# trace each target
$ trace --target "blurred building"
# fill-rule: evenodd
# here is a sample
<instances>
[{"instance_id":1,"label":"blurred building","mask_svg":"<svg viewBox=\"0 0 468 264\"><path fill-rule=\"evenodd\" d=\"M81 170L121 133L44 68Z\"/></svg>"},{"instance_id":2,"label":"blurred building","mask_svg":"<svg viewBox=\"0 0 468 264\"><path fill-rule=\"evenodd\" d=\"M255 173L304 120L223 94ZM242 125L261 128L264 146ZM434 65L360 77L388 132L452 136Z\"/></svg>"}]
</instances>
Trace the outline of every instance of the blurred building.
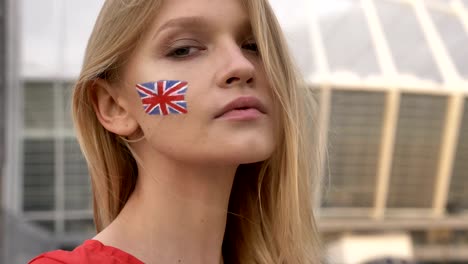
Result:
<instances>
[{"instance_id":1,"label":"blurred building","mask_svg":"<svg viewBox=\"0 0 468 264\"><path fill-rule=\"evenodd\" d=\"M335 9L320 13L326 1L315 1L316 16L311 16L308 24L313 51L314 72L309 75L311 83L319 91L321 108L321 129L327 142L329 157L323 162L327 173L322 177L323 185L319 212L321 229L327 241L334 245L344 237L355 236L355 242L363 234L380 234L405 233L411 240L411 261L442 263L468 263L468 146L468 1L428 1L362 0L358 1L335 1Z\"/></svg>"},{"instance_id":2,"label":"blurred building","mask_svg":"<svg viewBox=\"0 0 468 264\"><path fill-rule=\"evenodd\" d=\"M24 120L16 118L22 115L21 109L23 105L21 82L18 73L19 59L18 40L18 2L13 0L0 0L0 7L0 123L0 200L1 204L0 213L0 263L25 263L35 254L55 248L57 244L55 240L51 238L51 234L43 230L23 217L22 211L18 207L18 197L22 191L21 179L22 175L18 172L22 169L17 159L22 156L21 145L17 140L22 133L18 125Z\"/></svg>"},{"instance_id":3,"label":"blurred building","mask_svg":"<svg viewBox=\"0 0 468 264\"><path fill-rule=\"evenodd\" d=\"M6 88L5 81L6 69L6 61L5 57L6 49L6 36L5 9L5 3L3 0L0 4L0 22L0 105L4 106L6 102L5 92ZM6 107L0 107L0 190L2 190L2 184L4 168L5 144L5 131ZM4 239L0 238L0 249L4 249ZM0 259L4 259L2 258L3 252L0 252ZM3 226L1 219L0 221L0 226ZM0 197L0 204L2 201L0 195Z\"/></svg>"},{"instance_id":4,"label":"blurred building","mask_svg":"<svg viewBox=\"0 0 468 264\"><path fill-rule=\"evenodd\" d=\"M0 153L5 153L2 169L2 188L0 192L2 199L0 237L2 238L0 263L24 263L32 257L42 252L58 248L70 249L91 236L94 231L91 206L90 183L85 163L78 146L72 129L70 109L70 96L71 86L78 73L86 42L102 1L65 1L57 0L29 1L6 0L1 2L6 9L2 9L2 25L1 40L5 40L7 52L1 53L8 68L0 72L7 75L7 85L0 87L1 96L0 100L5 102L5 114L0 115L2 121ZM75 69L71 73L68 69Z\"/></svg>"},{"instance_id":5,"label":"blurred building","mask_svg":"<svg viewBox=\"0 0 468 264\"><path fill-rule=\"evenodd\" d=\"M389 259L421 263L468 263L468 184L468 29L468 0L297 0L301 4L294 13L303 19L302 23L286 23L291 10L277 9L280 21L284 23L290 45L300 67L318 96L321 111L319 128L328 147L328 158L323 160L325 171L318 206L319 224L330 252L330 263L355 263L344 255L358 243L378 242L389 236L395 248L403 247L398 256L389 251L381 252L381 258L373 254L364 263L384 263ZM0 263L19 263L41 251L56 247L71 248L92 236L94 229L92 218L90 184L85 162L74 137L69 108L71 88L80 68L86 42L103 0L62 1L58 0L0 0L0 49L8 51L0 53L0 101L4 107L0 111L0 160L2 165L1 200L3 207L5 228L0 229L2 252L11 252ZM24 245L21 256L9 250L19 244ZM28 247L26 241L41 248Z\"/></svg>"}]
</instances>

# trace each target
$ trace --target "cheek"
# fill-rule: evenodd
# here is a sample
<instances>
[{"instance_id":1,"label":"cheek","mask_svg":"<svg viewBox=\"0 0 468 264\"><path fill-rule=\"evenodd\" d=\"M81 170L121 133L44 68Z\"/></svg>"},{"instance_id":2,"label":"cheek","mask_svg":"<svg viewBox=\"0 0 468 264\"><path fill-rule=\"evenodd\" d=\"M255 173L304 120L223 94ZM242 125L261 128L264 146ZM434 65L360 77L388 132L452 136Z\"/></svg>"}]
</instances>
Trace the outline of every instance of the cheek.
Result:
<instances>
[{"instance_id":1,"label":"cheek","mask_svg":"<svg viewBox=\"0 0 468 264\"><path fill-rule=\"evenodd\" d=\"M166 104L161 104L165 111L161 111L159 106L152 112L147 113L148 109L145 111L143 102L139 97L137 99L135 112L139 123L145 135L155 148L167 147L168 145L177 146L183 149L183 146L189 144L195 144L202 136L204 130L207 126L207 118L209 111L206 103L202 95L194 92L194 88L189 85L187 93L184 97L185 112L176 112L178 106L179 110L180 101Z\"/></svg>"},{"instance_id":2,"label":"cheek","mask_svg":"<svg viewBox=\"0 0 468 264\"><path fill-rule=\"evenodd\" d=\"M186 131L193 128L194 124L194 119L202 119L207 106L203 92L197 89L197 84L184 80L179 80L173 78L170 80L159 80L146 83L138 84L130 91L131 103L132 112L136 117L143 130L151 135L157 131L170 134L176 133L181 135L180 131Z\"/></svg>"},{"instance_id":3,"label":"cheek","mask_svg":"<svg viewBox=\"0 0 468 264\"><path fill-rule=\"evenodd\" d=\"M148 153L148 157L152 157L154 153L157 153L171 159L178 160L204 161L210 151L207 149L211 144L210 136L206 125L202 124L194 117L189 115L173 117L168 116L160 118L146 117L141 121L141 127L145 135L144 152Z\"/></svg>"},{"instance_id":4,"label":"cheek","mask_svg":"<svg viewBox=\"0 0 468 264\"><path fill-rule=\"evenodd\" d=\"M148 144L153 148L160 152L171 151L175 150L173 148L179 149L183 145L186 140L186 133L188 129L184 124L185 119L176 119L168 117L153 117L146 115L140 122L140 126L143 131Z\"/></svg>"}]
</instances>

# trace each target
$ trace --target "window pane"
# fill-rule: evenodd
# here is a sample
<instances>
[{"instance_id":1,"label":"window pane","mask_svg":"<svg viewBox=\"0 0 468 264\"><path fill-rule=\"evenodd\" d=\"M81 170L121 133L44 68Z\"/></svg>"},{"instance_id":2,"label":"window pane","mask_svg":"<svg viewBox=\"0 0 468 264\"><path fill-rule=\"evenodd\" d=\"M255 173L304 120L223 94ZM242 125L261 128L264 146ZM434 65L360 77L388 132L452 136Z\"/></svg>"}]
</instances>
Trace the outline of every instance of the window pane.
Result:
<instances>
[{"instance_id":1,"label":"window pane","mask_svg":"<svg viewBox=\"0 0 468 264\"><path fill-rule=\"evenodd\" d=\"M295 61L302 73L306 76L310 76L315 71L315 67L313 55L313 49L310 37L308 23L310 12L307 8L308 0L297 0L289 1L286 5L284 0L271 0L269 1L283 29L288 44Z\"/></svg>"},{"instance_id":2,"label":"window pane","mask_svg":"<svg viewBox=\"0 0 468 264\"><path fill-rule=\"evenodd\" d=\"M54 140L40 140L24 139L24 178L23 207L25 211L45 211L54 209L54 179Z\"/></svg>"},{"instance_id":3,"label":"window pane","mask_svg":"<svg viewBox=\"0 0 468 264\"><path fill-rule=\"evenodd\" d=\"M289 48L291 51L295 62L301 71L304 76L309 76L316 71L314 61L313 48L308 29L306 24L301 26L297 26L285 29L285 35Z\"/></svg>"},{"instance_id":4,"label":"window pane","mask_svg":"<svg viewBox=\"0 0 468 264\"><path fill-rule=\"evenodd\" d=\"M67 139L64 141L65 177L65 207L67 210L80 209L91 209L91 201L90 180L88 174L86 163L82 155L77 142L73 139Z\"/></svg>"},{"instance_id":5,"label":"window pane","mask_svg":"<svg viewBox=\"0 0 468 264\"><path fill-rule=\"evenodd\" d=\"M62 1L64 10L60 11L67 15L62 17L65 26L63 34L65 35L64 52L64 67L63 71L66 76L78 76L81 66L87 42L100 9L104 1L102 0L81 0L79 1Z\"/></svg>"},{"instance_id":6,"label":"window pane","mask_svg":"<svg viewBox=\"0 0 468 264\"><path fill-rule=\"evenodd\" d=\"M331 110L329 144L329 162L330 172L325 175L330 175L330 182L329 191L324 194L324 207L372 207L374 200L375 183L377 168L385 99L385 93L349 91L333 91L331 100L332 106Z\"/></svg>"},{"instance_id":7,"label":"window pane","mask_svg":"<svg viewBox=\"0 0 468 264\"><path fill-rule=\"evenodd\" d=\"M392 55L398 71L402 74L408 74L419 78L438 82L442 81L441 77L432 55L425 37L422 31L412 6L406 3L395 1L382 0L380 1L373 1L376 5L379 17L382 23L383 29L389 44Z\"/></svg>"},{"instance_id":8,"label":"window pane","mask_svg":"<svg viewBox=\"0 0 468 264\"><path fill-rule=\"evenodd\" d=\"M459 134L459 140L457 145L457 149L451 182L451 187L450 187L448 203L447 208L448 213L457 213L460 209L468 210L468 141L468 99L465 99L464 111L461 128Z\"/></svg>"},{"instance_id":9,"label":"window pane","mask_svg":"<svg viewBox=\"0 0 468 264\"><path fill-rule=\"evenodd\" d=\"M64 84L63 92L62 97L63 95L63 104L64 110L63 108L63 113L64 121L63 119L64 128L68 130L72 130L73 129L72 110L72 95L73 83L66 83L68 84Z\"/></svg>"},{"instance_id":10,"label":"window pane","mask_svg":"<svg viewBox=\"0 0 468 264\"><path fill-rule=\"evenodd\" d=\"M22 44L21 50L22 54L22 74L29 77L40 76L55 76L59 69L59 43L59 39L60 19L59 0L22 0L20 9L21 27L20 43Z\"/></svg>"},{"instance_id":11,"label":"window pane","mask_svg":"<svg viewBox=\"0 0 468 264\"><path fill-rule=\"evenodd\" d=\"M468 79L468 49L466 48L468 45L468 34L461 23L459 19L453 14L448 13L434 10L430 10L430 13L435 25L442 40L453 62L457 68L460 74L466 79Z\"/></svg>"},{"instance_id":12,"label":"window pane","mask_svg":"<svg viewBox=\"0 0 468 264\"><path fill-rule=\"evenodd\" d=\"M91 219L85 219L81 220L66 220L65 223L65 231L66 233L77 234L81 234L85 235L92 234L95 232L94 221Z\"/></svg>"},{"instance_id":13,"label":"window pane","mask_svg":"<svg viewBox=\"0 0 468 264\"><path fill-rule=\"evenodd\" d=\"M54 129L54 103L53 84L51 83L30 82L25 84L24 91L24 124L26 129L45 129L50 131Z\"/></svg>"},{"instance_id":14,"label":"window pane","mask_svg":"<svg viewBox=\"0 0 468 264\"><path fill-rule=\"evenodd\" d=\"M402 94L400 109L393 160L389 190L388 203L388 207L405 208L430 208L432 205L437 168L439 160L441 139L442 135L446 110L446 98L441 96L406 94Z\"/></svg>"},{"instance_id":15,"label":"window pane","mask_svg":"<svg viewBox=\"0 0 468 264\"><path fill-rule=\"evenodd\" d=\"M338 9L334 12L321 15L319 23L322 31L323 39L325 45L326 55L332 72L351 72L363 77L379 74L380 71L370 33L360 2L356 0L343 0L339 1L322 0L319 2L327 3L328 6L341 5L345 7Z\"/></svg>"},{"instance_id":16,"label":"window pane","mask_svg":"<svg viewBox=\"0 0 468 264\"><path fill-rule=\"evenodd\" d=\"M51 233L55 231L55 221L51 220L36 220L38 221L33 221L31 222L43 229Z\"/></svg>"}]
</instances>

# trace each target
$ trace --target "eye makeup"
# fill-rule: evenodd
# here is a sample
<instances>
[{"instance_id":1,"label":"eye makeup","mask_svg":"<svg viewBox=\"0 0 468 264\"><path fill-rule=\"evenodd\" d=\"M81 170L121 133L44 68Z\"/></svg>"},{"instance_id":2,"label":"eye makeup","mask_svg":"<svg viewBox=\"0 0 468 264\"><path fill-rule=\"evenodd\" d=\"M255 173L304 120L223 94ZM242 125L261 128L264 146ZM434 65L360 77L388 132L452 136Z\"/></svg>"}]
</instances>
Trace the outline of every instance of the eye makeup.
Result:
<instances>
[{"instance_id":1,"label":"eye makeup","mask_svg":"<svg viewBox=\"0 0 468 264\"><path fill-rule=\"evenodd\" d=\"M206 47L198 41L193 39L180 39L175 41L171 44L166 47L164 53L165 57L173 58L176 59L180 59L188 57L196 54L201 51L206 50Z\"/></svg>"}]
</instances>

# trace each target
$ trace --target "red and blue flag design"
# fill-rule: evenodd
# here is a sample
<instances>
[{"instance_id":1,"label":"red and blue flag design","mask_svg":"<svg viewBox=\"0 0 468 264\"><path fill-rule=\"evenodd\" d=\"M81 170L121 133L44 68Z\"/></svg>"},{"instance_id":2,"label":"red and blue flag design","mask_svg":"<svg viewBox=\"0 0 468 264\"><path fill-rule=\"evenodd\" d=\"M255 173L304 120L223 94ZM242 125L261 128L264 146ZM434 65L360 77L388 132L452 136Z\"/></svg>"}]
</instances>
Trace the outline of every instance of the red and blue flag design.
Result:
<instances>
[{"instance_id":1,"label":"red and blue flag design","mask_svg":"<svg viewBox=\"0 0 468 264\"><path fill-rule=\"evenodd\" d=\"M137 91L142 101L144 109L147 114L154 115L184 114L187 113L187 103L184 98L188 88L188 83L184 81L168 80L163 80L161 81L144 83L136 85Z\"/></svg>"}]
</instances>

